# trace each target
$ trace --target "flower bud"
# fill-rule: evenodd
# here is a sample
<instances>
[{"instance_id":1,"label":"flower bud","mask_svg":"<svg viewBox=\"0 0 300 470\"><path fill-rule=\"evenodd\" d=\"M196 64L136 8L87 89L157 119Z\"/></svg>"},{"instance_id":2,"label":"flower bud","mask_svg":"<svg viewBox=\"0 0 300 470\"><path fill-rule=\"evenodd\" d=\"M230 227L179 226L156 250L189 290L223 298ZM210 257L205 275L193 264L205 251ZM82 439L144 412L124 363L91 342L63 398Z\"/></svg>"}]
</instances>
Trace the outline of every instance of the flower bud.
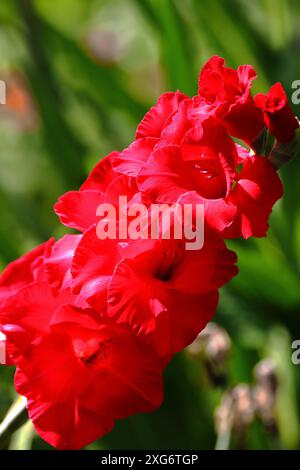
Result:
<instances>
[{"instance_id":1,"label":"flower bud","mask_svg":"<svg viewBox=\"0 0 300 470\"><path fill-rule=\"evenodd\" d=\"M253 151L258 155L264 155L267 141L268 131L266 127L264 127L255 139L251 144L250 146Z\"/></svg>"},{"instance_id":2,"label":"flower bud","mask_svg":"<svg viewBox=\"0 0 300 470\"><path fill-rule=\"evenodd\" d=\"M231 348L231 340L227 332L221 327L215 323L209 323L203 331L199 335L195 341L187 348L188 353L192 356L203 359L209 376L212 381L215 385L223 385L226 378L226 364Z\"/></svg>"},{"instance_id":3,"label":"flower bud","mask_svg":"<svg viewBox=\"0 0 300 470\"><path fill-rule=\"evenodd\" d=\"M254 370L254 376L257 384L253 390L253 396L255 405L256 413L266 427L272 432L276 432L276 393L278 385L278 382L276 374L276 367L272 359L264 359L257 364Z\"/></svg>"},{"instance_id":4,"label":"flower bud","mask_svg":"<svg viewBox=\"0 0 300 470\"><path fill-rule=\"evenodd\" d=\"M255 367L254 372L254 376L257 384L267 386L274 394L278 385L277 381L276 370L276 366L272 359L268 358L259 362Z\"/></svg>"},{"instance_id":5,"label":"flower bud","mask_svg":"<svg viewBox=\"0 0 300 470\"><path fill-rule=\"evenodd\" d=\"M287 143L281 143L277 141L273 147L268 158L273 167L277 170L283 165L287 163L295 157L300 151L300 129L296 129L295 136L293 140Z\"/></svg>"},{"instance_id":6,"label":"flower bud","mask_svg":"<svg viewBox=\"0 0 300 470\"><path fill-rule=\"evenodd\" d=\"M232 396L234 412L234 421L233 425L236 430L242 430L246 428L252 421L254 417L254 413L255 409L253 401L252 392L250 387L246 384L238 384L232 391Z\"/></svg>"},{"instance_id":7,"label":"flower bud","mask_svg":"<svg viewBox=\"0 0 300 470\"><path fill-rule=\"evenodd\" d=\"M232 404L232 396L230 392L225 393L219 406L216 408L214 416L215 428L217 434L222 434L230 432L232 425L234 417L234 410Z\"/></svg>"}]
</instances>

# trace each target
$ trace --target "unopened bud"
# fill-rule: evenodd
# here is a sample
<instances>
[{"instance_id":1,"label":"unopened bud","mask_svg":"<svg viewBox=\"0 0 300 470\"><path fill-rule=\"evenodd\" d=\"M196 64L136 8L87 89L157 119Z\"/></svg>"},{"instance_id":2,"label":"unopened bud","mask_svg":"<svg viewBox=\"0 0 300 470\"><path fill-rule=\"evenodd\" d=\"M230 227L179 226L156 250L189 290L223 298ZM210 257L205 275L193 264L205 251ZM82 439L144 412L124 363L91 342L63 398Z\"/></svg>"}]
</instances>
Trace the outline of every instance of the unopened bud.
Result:
<instances>
[{"instance_id":1,"label":"unopened bud","mask_svg":"<svg viewBox=\"0 0 300 470\"><path fill-rule=\"evenodd\" d=\"M268 387L261 385L256 385L253 390L253 398L254 400L256 413L263 423L269 430L273 430L276 428L275 421L276 399L275 395L271 393Z\"/></svg>"},{"instance_id":2,"label":"unopened bud","mask_svg":"<svg viewBox=\"0 0 300 470\"><path fill-rule=\"evenodd\" d=\"M266 127L263 128L263 129L258 135L254 141L255 142L252 142L250 146L253 150L255 154L260 155L266 154L265 153L265 152L267 141L268 131Z\"/></svg>"},{"instance_id":3,"label":"unopened bud","mask_svg":"<svg viewBox=\"0 0 300 470\"><path fill-rule=\"evenodd\" d=\"M272 432L276 432L276 394L278 383L276 372L276 366L272 359L264 359L257 364L254 370L254 376L257 385L254 387L253 396L257 415L268 429Z\"/></svg>"},{"instance_id":4,"label":"unopened bud","mask_svg":"<svg viewBox=\"0 0 300 470\"><path fill-rule=\"evenodd\" d=\"M269 388L271 392L275 393L278 385L278 382L276 372L276 366L273 360L268 358L261 361L255 366L254 373L254 377L257 383L258 384L263 385Z\"/></svg>"},{"instance_id":5,"label":"unopened bud","mask_svg":"<svg viewBox=\"0 0 300 470\"><path fill-rule=\"evenodd\" d=\"M186 350L192 355L197 355L203 351L204 351L206 358L213 361L224 361L228 357L231 347L231 342L230 338L228 334L223 328L218 325L214 323L208 323L205 329L199 334L197 338Z\"/></svg>"},{"instance_id":6,"label":"unopened bud","mask_svg":"<svg viewBox=\"0 0 300 470\"><path fill-rule=\"evenodd\" d=\"M245 429L252 421L254 417L255 406L254 405L251 389L247 384L238 384L232 391L232 396L234 412L234 428L238 430Z\"/></svg>"},{"instance_id":7,"label":"unopened bud","mask_svg":"<svg viewBox=\"0 0 300 470\"><path fill-rule=\"evenodd\" d=\"M215 428L217 434L223 434L228 432L231 430L234 418L234 410L232 404L232 396L230 392L227 392L223 397L220 405L216 408L214 416Z\"/></svg>"},{"instance_id":8,"label":"unopened bud","mask_svg":"<svg viewBox=\"0 0 300 470\"><path fill-rule=\"evenodd\" d=\"M287 163L295 157L300 151L300 129L298 128L295 133L295 137L291 142L283 143L276 142L272 149L268 158L273 167L277 170L283 165Z\"/></svg>"},{"instance_id":9,"label":"unopened bud","mask_svg":"<svg viewBox=\"0 0 300 470\"><path fill-rule=\"evenodd\" d=\"M215 385L223 385L225 381L226 371L226 363L231 347L231 341L227 332L220 326L214 323L209 323L203 331L199 335L195 341L187 348L187 352L192 356L203 360L210 378Z\"/></svg>"}]
</instances>

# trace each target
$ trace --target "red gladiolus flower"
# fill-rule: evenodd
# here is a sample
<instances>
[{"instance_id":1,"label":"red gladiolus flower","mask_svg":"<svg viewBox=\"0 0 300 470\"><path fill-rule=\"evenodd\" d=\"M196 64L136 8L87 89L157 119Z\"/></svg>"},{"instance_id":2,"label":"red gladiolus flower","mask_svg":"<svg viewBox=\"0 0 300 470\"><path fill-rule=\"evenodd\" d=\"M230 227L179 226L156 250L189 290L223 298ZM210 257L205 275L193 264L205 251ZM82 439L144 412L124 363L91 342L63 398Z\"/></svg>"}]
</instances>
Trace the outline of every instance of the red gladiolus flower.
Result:
<instances>
[{"instance_id":1,"label":"red gladiolus flower","mask_svg":"<svg viewBox=\"0 0 300 470\"><path fill-rule=\"evenodd\" d=\"M80 189L83 190L88 190L105 191L109 185L115 178L117 176L115 172L112 167L112 161L115 156L118 155L118 152L112 152L101 160L94 168L86 180L82 185Z\"/></svg>"},{"instance_id":2,"label":"red gladiolus flower","mask_svg":"<svg viewBox=\"0 0 300 470\"><path fill-rule=\"evenodd\" d=\"M72 287L71 266L73 261L74 252L82 237L81 235L66 235L59 240L59 241L55 243L49 256L44 261L44 268L49 284L56 289L64 289Z\"/></svg>"},{"instance_id":3,"label":"red gladiolus flower","mask_svg":"<svg viewBox=\"0 0 300 470\"><path fill-rule=\"evenodd\" d=\"M214 56L205 64L200 74L198 96L190 98L179 92L163 94L138 125L134 142L122 151L111 153L97 164L78 191L71 191L60 197L54 209L63 224L82 233L66 235L56 242L52 239L9 265L0 277L0 330L5 334L8 363L16 366L15 387L18 393L26 397L29 416L40 436L52 445L61 449L80 449L110 431L117 420L138 412L147 412L159 406L162 400L162 371L172 356L190 344L212 318L217 308L219 290L237 274L235 253L227 249L224 239L266 235L269 216L275 203L283 194L282 184L269 159L234 142L234 136L256 149L254 142L266 125L280 143L293 139L298 123L288 105L286 96L280 84L274 85L266 95L251 96L251 85L257 74L250 65L241 66L236 70L226 67L223 58ZM197 250L186 233L185 204L191 209L190 231L192 235L202 215L197 210L197 205L204 207L204 225ZM156 211L153 222L151 211L155 203L162 203L175 210L166 227L162 227ZM136 210L142 212L141 222L128 229ZM173 228L179 219L181 239ZM110 227L101 238L104 223ZM151 222L158 225L152 234Z\"/></svg>"},{"instance_id":4,"label":"red gladiolus flower","mask_svg":"<svg viewBox=\"0 0 300 470\"><path fill-rule=\"evenodd\" d=\"M147 195L152 201L173 204L177 202L184 204L203 204L206 223L212 228L227 237L233 236L230 227L234 225L234 237L264 236L268 226L267 221L274 204L282 195L282 186L278 175L265 158L261 163L261 157L239 156L235 145L223 128L214 118L210 118L187 132L180 146L166 146L154 151L148 161L142 168L137 179L139 189ZM255 164L256 171L252 171L250 161ZM240 162L242 166L241 174L237 172ZM249 181L247 185L240 182L244 179ZM260 204L260 200L266 200L268 203Z\"/></svg>"},{"instance_id":5,"label":"red gladiolus flower","mask_svg":"<svg viewBox=\"0 0 300 470\"><path fill-rule=\"evenodd\" d=\"M185 251L182 241L157 240L149 243L148 249L132 258L123 259L118 263L110 282L108 300L108 315L123 324L129 324L137 334L153 346L163 358L167 359L191 343L215 313L218 300L218 289L232 278L237 272L235 254L227 249L221 240L208 243L199 251Z\"/></svg>"},{"instance_id":6,"label":"red gladiolus flower","mask_svg":"<svg viewBox=\"0 0 300 470\"><path fill-rule=\"evenodd\" d=\"M265 122L269 130L276 138L281 143L292 141L295 135L295 130L300 126L290 107L288 101L286 94L281 84L282 83L275 83L265 95L260 93L255 96L255 103L257 107L263 111Z\"/></svg>"},{"instance_id":7,"label":"red gladiolus flower","mask_svg":"<svg viewBox=\"0 0 300 470\"><path fill-rule=\"evenodd\" d=\"M126 196L129 205L140 201L141 195L136 185L135 179L127 176L118 174L108 186L105 191L97 190L90 190L70 191L61 196L53 208L59 217L61 222L68 227L73 228L81 232L87 230L102 218L106 217L106 213L101 215L98 212L98 207L102 205L109 204L116 209L116 213L118 213L119 200L119 196Z\"/></svg>"},{"instance_id":8,"label":"red gladiolus flower","mask_svg":"<svg viewBox=\"0 0 300 470\"><path fill-rule=\"evenodd\" d=\"M119 152L113 152L98 163L80 189L80 191L71 191L61 196L53 208L63 224L69 227L82 231L86 230L97 221L96 215L97 207L105 201L105 196L107 191L110 186L119 176L112 168L112 160Z\"/></svg>"},{"instance_id":9,"label":"red gladiolus flower","mask_svg":"<svg viewBox=\"0 0 300 470\"><path fill-rule=\"evenodd\" d=\"M162 398L162 368L160 359L151 347L139 341L130 329L116 325L105 317L105 303L101 312L89 309L81 309L75 305L76 300L69 290L57 292L44 283L31 283L5 302L0 312L0 321L7 339L8 353L17 367L15 381L16 391L27 398L29 416L33 422L38 433L50 444L61 449L79 449L110 431L116 419L123 418L134 413L150 411L160 405Z\"/></svg>"},{"instance_id":10,"label":"red gladiolus flower","mask_svg":"<svg viewBox=\"0 0 300 470\"><path fill-rule=\"evenodd\" d=\"M73 291L78 297L87 301L90 305L100 307L107 297L107 289L116 265L121 260L120 251L120 245L118 240L112 240L108 238L104 240L99 240L96 233L96 226L92 226L86 231L76 249L74 255L71 269L72 275L72 285Z\"/></svg>"},{"instance_id":11,"label":"red gladiolus flower","mask_svg":"<svg viewBox=\"0 0 300 470\"><path fill-rule=\"evenodd\" d=\"M55 239L50 239L49 241L39 246L15 261L9 264L5 270L2 273L0 277L0 305L8 298L16 293L23 287L34 281L43 280L44 276L44 272L40 268L46 256L50 253L50 252Z\"/></svg>"},{"instance_id":12,"label":"red gladiolus flower","mask_svg":"<svg viewBox=\"0 0 300 470\"><path fill-rule=\"evenodd\" d=\"M235 255L227 250L221 239L217 242L212 235L203 249L193 252L185 251L183 241L160 240L142 240L122 242L115 240L98 240L95 225L84 234L75 250L71 269L73 292L80 299L87 302L97 311L106 300L108 291L109 315L129 325L149 343L153 345L162 356L169 357L189 343L202 329L215 312L218 297L217 292L219 287L227 282L237 271L234 265L236 259ZM193 267L198 273L194 289L190 280ZM170 282L171 274L180 273L180 283ZM138 272L133 276L129 266L137 266ZM166 337L171 334L173 339L169 345ZM203 274L198 275L203 264ZM143 325L145 314L147 317L146 324ZM166 332L167 324L172 331ZM145 304L135 304L135 300ZM186 309L188 314L182 315ZM151 324L149 332L146 328ZM141 289L144 284L146 290Z\"/></svg>"},{"instance_id":13,"label":"red gladiolus flower","mask_svg":"<svg viewBox=\"0 0 300 470\"><path fill-rule=\"evenodd\" d=\"M174 92L176 93L171 92L163 93L158 100L155 106L150 109L146 114L141 122L138 126L136 134L136 139L148 137L155 138L159 138L163 129L166 125L168 121L171 117L177 110L180 103L188 97L178 91Z\"/></svg>"},{"instance_id":14,"label":"red gladiolus flower","mask_svg":"<svg viewBox=\"0 0 300 470\"><path fill-rule=\"evenodd\" d=\"M198 113L203 114L212 113L221 120L229 133L233 136L244 140L247 144L251 145L262 130L264 125L262 112L256 108L250 92L252 82L256 77L256 73L252 66L248 65L239 66L237 70L226 67L224 59L214 55L203 67L199 77L199 95L196 99L196 105L199 106Z\"/></svg>"},{"instance_id":15,"label":"red gladiolus flower","mask_svg":"<svg viewBox=\"0 0 300 470\"><path fill-rule=\"evenodd\" d=\"M266 158L259 156L252 156L246 159L238 176L236 183L228 197L228 202L236 207L236 214L232 225L226 228L223 234L224 238L236 238L240 236L247 238L252 236L259 237L264 237L269 226L268 219L274 205L283 195L283 188L279 176Z\"/></svg>"},{"instance_id":16,"label":"red gladiolus flower","mask_svg":"<svg viewBox=\"0 0 300 470\"><path fill-rule=\"evenodd\" d=\"M153 151L155 147L159 142L159 139L148 137L135 140L131 145L122 152L121 152L113 158L112 163L113 168L119 173L126 175L130 177L136 177L138 174L142 165L147 161Z\"/></svg>"}]
</instances>

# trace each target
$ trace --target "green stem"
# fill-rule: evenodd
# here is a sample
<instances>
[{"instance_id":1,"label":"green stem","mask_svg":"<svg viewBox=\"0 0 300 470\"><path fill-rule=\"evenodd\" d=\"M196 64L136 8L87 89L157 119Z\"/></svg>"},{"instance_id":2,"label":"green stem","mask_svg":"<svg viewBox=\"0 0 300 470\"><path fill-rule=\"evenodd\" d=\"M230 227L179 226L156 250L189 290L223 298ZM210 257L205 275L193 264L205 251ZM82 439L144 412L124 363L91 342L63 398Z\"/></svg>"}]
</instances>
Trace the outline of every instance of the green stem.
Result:
<instances>
[{"instance_id":1,"label":"green stem","mask_svg":"<svg viewBox=\"0 0 300 470\"><path fill-rule=\"evenodd\" d=\"M17 399L9 410L6 416L0 425L0 449L5 447L10 436L17 430L27 421L28 417L26 406L26 399L22 397Z\"/></svg>"},{"instance_id":2,"label":"green stem","mask_svg":"<svg viewBox=\"0 0 300 470\"><path fill-rule=\"evenodd\" d=\"M215 446L215 450L228 450L230 445L231 433L231 428L227 427L229 428L227 429L222 432L218 433L216 442Z\"/></svg>"}]
</instances>

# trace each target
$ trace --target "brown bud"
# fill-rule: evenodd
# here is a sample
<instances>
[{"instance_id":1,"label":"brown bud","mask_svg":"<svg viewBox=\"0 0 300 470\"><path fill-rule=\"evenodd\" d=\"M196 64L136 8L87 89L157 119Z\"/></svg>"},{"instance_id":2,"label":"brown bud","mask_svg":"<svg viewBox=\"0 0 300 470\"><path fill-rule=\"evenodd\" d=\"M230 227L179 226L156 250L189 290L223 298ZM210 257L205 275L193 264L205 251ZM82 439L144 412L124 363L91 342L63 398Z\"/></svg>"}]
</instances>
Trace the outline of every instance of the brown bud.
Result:
<instances>
[{"instance_id":1,"label":"brown bud","mask_svg":"<svg viewBox=\"0 0 300 470\"><path fill-rule=\"evenodd\" d=\"M197 338L187 349L188 354L194 357L201 359L206 367L210 380L216 385L224 385L226 381L226 363L231 347L231 341L227 332L220 326L214 323L209 323L203 331L201 332Z\"/></svg>"},{"instance_id":2,"label":"brown bud","mask_svg":"<svg viewBox=\"0 0 300 470\"><path fill-rule=\"evenodd\" d=\"M232 396L234 413L234 421L233 425L236 430L241 430L246 428L252 421L254 417L255 406L254 405L251 388L246 384L239 384L231 392Z\"/></svg>"},{"instance_id":3,"label":"brown bud","mask_svg":"<svg viewBox=\"0 0 300 470\"><path fill-rule=\"evenodd\" d=\"M216 408L214 416L215 428L217 434L222 434L230 432L233 423L234 417L234 410L232 404L232 396L230 392L226 392L223 396L220 405Z\"/></svg>"},{"instance_id":4,"label":"brown bud","mask_svg":"<svg viewBox=\"0 0 300 470\"><path fill-rule=\"evenodd\" d=\"M256 385L253 390L254 401L257 415L268 429L272 432L276 432L276 394L278 383L276 372L276 366L272 359L264 359L257 364L254 370L254 374Z\"/></svg>"},{"instance_id":5,"label":"brown bud","mask_svg":"<svg viewBox=\"0 0 300 470\"><path fill-rule=\"evenodd\" d=\"M275 393L278 385L277 377L276 372L276 366L273 360L268 358L259 362L255 367L254 372L254 377L257 384L263 385L269 388L271 392Z\"/></svg>"},{"instance_id":6,"label":"brown bud","mask_svg":"<svg viewBox=\"0 0 300 470\"><path fill-rule=\"evenodd\" d=\"M206 358L212 361L220 361L224 362L228 356L231 348L231 341L229 336L227 332L221 327L215 323L208 323L205 329L199 334L197 338L186 350L192 355L197 355L200 353L204 352Z\"/></svg>"}]
</instances>

